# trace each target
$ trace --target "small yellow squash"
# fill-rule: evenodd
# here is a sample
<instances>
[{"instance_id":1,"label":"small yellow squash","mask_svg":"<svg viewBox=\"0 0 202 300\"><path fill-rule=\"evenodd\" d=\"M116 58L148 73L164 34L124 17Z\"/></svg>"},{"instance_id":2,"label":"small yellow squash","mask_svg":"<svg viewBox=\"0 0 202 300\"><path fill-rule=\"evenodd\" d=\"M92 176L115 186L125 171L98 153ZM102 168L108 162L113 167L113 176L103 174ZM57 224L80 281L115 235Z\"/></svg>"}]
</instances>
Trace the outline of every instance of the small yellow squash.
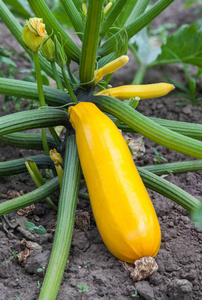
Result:
<instances>
[{"instance_id":1,"label":"small yellow squash","mask_svg":"<svg viewBox=\"0 0 202 300\"><path fill-rule=\"evenodd\" d=\"M92 103L82 102L69 109L70 119L72 125L76 131L76 138L79 155L83 172L88 189L93 212L99 232L105 244L111 253L119 259L133 264L136 259L146 256L155 256L159 250L161 239L161 233L159 223L154 208L143 183L136 168L127 145L120 132L111 120Z\"/></svg>"}]
</instances>

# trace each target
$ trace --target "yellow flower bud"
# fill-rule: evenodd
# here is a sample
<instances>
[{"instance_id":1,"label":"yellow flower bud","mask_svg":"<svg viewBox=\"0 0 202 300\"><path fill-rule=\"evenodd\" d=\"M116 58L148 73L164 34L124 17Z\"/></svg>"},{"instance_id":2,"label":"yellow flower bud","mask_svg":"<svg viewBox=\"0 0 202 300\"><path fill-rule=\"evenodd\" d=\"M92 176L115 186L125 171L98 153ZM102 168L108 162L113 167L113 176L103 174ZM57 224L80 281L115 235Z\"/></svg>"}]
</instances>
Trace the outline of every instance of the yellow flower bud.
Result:
<instances>
[{"instance_id":1,"label":"yellow flower bud","mask_svg":"<svg viewBox=\"0 0 202 300\"><path fill-rule=\"evenodd\" d=\"M55 45L51 38L49 38L44 44L41 50L41 54L50 62L54 62L55 60Z\"/></svg>"},{"instance_id":2,"label":"yellow flower bud","mask_svg":"<svg viewBox=\"0 0 202 300\"><path fill-rule=\"evenodd\" d=\"M87 15L87 7L85 2L83 2L82 5L82 9L85 15Z\"/></svg>"},{"instance_id":3,"label":"yellow flower bud","mask_svg":"<svg viewBox=\"0 0 202 300\"><path fill-rule=\"evenodd\" d=\"M122 86L101 91L95 95L100 95L111 96L120 99L128 99L138 97L141 99L157 98L165 95L171 91L175 88L173 84L163 83L159 83L155 84L137 85L130 85Z\"/></svg>"},{"instance_id":4,"label":"yellow flower bud","mask_svg":"<svg viewBox=\"0 0 202 300\"><path fill-rule=\"evenodd\" d=\"M57 151L56 149L51 149L49 155L50 153L50 157L53 161L53 162L57 163L61 165L63 164L63 161L61 156Z\"/></svg>"},{"instance_id":5,"label":"yellow flower bud","mask_svg":"<svg viewBox=\"0 0 202 300\"><path fill-rule=\"evenodd\" d=\"M122 55L122 56L114 60L107 64L103 67L99 69L94 71L94 77L95 75L94 83L97 84L97 82L101 80L105 75L115 72L115 71L123 66L129 61L129 57L125 55Z\"/></svg>"},{"instance_id":6,"label":"yellow flower bud","mask_svg":"<svg viewBox=\"0 0 202 300\"><path fill-rule=\"evenodd\" d=\"M104 14L106 14L109 10L111 7L113 3L111 0L105 7L104 10Z\"/></svg>"},{"instance_id":7,"label":"yellow flower bud","mask_svg":"<svg viewBox=\"0 0 202 300\"><path fill-rule=\"evenodd\" d=\"M29 21L26 21L26 25L23 28L22 33L22 37L24 42L29 49L34 52L38 51L41 47L48 35L45 29L45 24L41 23L44 21L42 19L34 17L35 18L30 18Z\"/></svg>"}]
</instances>

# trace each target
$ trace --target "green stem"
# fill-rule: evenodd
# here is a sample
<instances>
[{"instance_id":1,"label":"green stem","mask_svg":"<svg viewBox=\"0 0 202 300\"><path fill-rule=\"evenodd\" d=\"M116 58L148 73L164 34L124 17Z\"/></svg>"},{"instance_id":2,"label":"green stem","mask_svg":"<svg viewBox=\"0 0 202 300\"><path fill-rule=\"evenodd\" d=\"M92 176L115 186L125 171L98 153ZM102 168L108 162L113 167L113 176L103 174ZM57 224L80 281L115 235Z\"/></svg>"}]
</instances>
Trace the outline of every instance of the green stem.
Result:
<instances>
[{"instance_id":1,"label":"green stem","mask_svg":"<svg viewBox=\"0 0 202 300\"><path fill-rule=\"evenodd\" d=\"M151 189L151 190L155 191L164 196L172 200L176 203L178 204L189 211L189 212L193 212L199 205L200 201L185 191L175 185L160 177L148 171L141 168L142 169L139 168L138 170L141 177L146 187Z\"/></svg>"},{"instance_id":2,"label":"green stem","mask_svg":"<svg viewBox=\"0 0 202 300\"><path fill-rule=\"evenodd\" d=\"M144 12L148 5L150 1L151 0L138 0L135 5L125 24L125 26L126 26L130 25L133 21L143 13L144 13Z\"/></svg>"},{"instance_id":3,"label":"green stem","mask_svg":"<svg viewBox=\"0 0 202 300\"><path fill-rule=\"evenodd\" d=\"M36 83L21 81L23 80L19 80L4 78L0 78L0 93L6 95L11 95L13 96L20 97L28 99L34 99L39 100L37 85ZM47 86L43 86L44 94L47 104L54 106L59 106L67 104L71 102L71 100L68 94L60 90Z\"/></svg>"},{"instance_id":4,"label":"green stem","mask_svg":"<svg viewBox=\"0 0 202 300\"><path fill-rule=\"evenodd\" d=\"M105 37L104 36L108 30L117 18L124 7L128 0L118 0L113 6L109 14L102 24L101 27L100 33L101 37Z\"/></svg>"},{"instance_id":5,"label":"green stem","mask_svg":"<svg viewBox=\"0 0 202 300\"><path fill-rule=\"evenodd\" d=\"M63 91L64 90L62 82L57 70L56 64L55 62L51 62L52 71L53 71L54 78L56 82L58 89Z\"/></svg>"},{"instance_id":6,"label":"green stem","mask_svg":"<svg viewBox=\"0 0 202 300\"><path fill-rule=\"evenodd\" d=\"M81 15L79 13L72 0L61 0L61 3L65 11L73 26L76 32L80 39L81 41L83 38L84 26L83 27Z\"/></svg>"},{"instance_id":7,"label":"green stem","mask_svg":"<svg viewBox=\"0 0 202 300\"><path fill-rule=\"evenodd\" d=\"M86 84L90 89L93 85L93 83L95 64L97 54L97 50L99 35L100 24L101 20L103 0L89 0L88 3L88 7L86 23L85 28L83 41L82 48L80 64L79 69L79 75L81 83Z\"/></svg>"},{"instance_id":8,"label":"green stem","mask_svg":"<svg viewBox=\"0 0 202 300\"><path fill-rule=\"evenodd\" d=\"M165 127L159 125L147 117L144 116L123 102L120 101L115 98L104 96L93 96L91 102L96 104L99 108L108 113L112 115L123 122L136 131L140 133L151 140L166 147L193 157L197 158L202 159L202 142L193 139L182 135L170 130Z\"/></svg>"},{"instance_id":9,"label":"green stem","mask_svg":"<svg viewBox=\"0 0 202 300\"><path fill-rule=\"evenodd\" d=\"M46 105L43 90L43 85L40 66L38 55L38 52L33 52L33 55L35 67L36 73L37 83L39 98L39 106L41 107L45 107ZM42 141L44 150L47 156L49 153L49 149L46 135L46 131L45 128L43 128L41 129L42 137Z\"/></svg>"},{"instance_id":10,"label":"green stem","mask_svg":"<svg viewBox=\"0 0 202 300\"><path fill-rule=\"evenodd\" d=\"M0 135L5 135L11 133L30 129L39 128L44 128L46 127L62 125L66 127L70 127L69 118L67 113L61 110L50 108L46 108L44 109L32 110L28 111L24 111L12 114L7 115L0 118Z\"/></svg>"},{"instance_id":11,"label":"green stem","mask_svg":"<svg viewBox=\"0 0 202 300\"><path fill-rule=\"evenodd\" d=\"M27 169L25 165L24 158L20 159L18 159L4 162L0 162L0 176L9 176L27 172ZM40 169L53 169L55 168L52 160L47 156L37 155L39 156L33 156L29 157L31 159L35 162Z\"/></svg>"},{"instance_id":12,"label":"green stem","mask_svg":"<svg viewBox=\"0 0 202 300\"><path fill-rule=\"evenodd\" d=\"M47 270L45 276L40 295L38 300L55 300L62 280L64 270L66 266L69 252L71 244L74 222L76 206L77 204L80 175L80 166L79 159L76 146L76 141L74 136L70 136L67 141L65 159L63 182L59 201L57 223L53 246Z\"/></svg>"},{"instance_id":13,"label":"green stem","mask_svg":"<svg viewBox=\"0 0 202 300\"><path fill-rule=\"evenodd\" d=\"M8 201L6 201L0 204L0 215L8 214L9 213L30 205L34 203L38 202L42 200L49 195L50 195L56 191L59 187L58 177L53 179L47 182L42 186L31 192L24 195Z\"/></svg>"},{"instance_id":14,"label":"green stem","mask_svg":"<svg viewBox=\"0 0 202 300\"><path fill-rule=\"evenodd\" d=\"M174 1L175 0L159 0L147 11L142 14L133 22L130 25L126 26L126 29L128 36L129 39L137 33L146 26L154 19ZM114 35L103 44L100 48L98 54L98 56L104 56L114 51L114 46L118 37L120 33L121 32L118 32Z\"/></svg>"},{"instance_id":15,"label":"green stem","mask_svg":"<svg viewBox=\"0 0 202 300\"><path fill-rule=\"evenodd\" d=\"M44 107L46 106L43 90L43 84L41 72L40 65L39 61L38 52L33 52L34 63L35 65L36 75L38 91L39 97L39 101L40 107Z\"/></svg>"},{"instance_id":16,"label":"green stem","mask_svg":"<svg viewBox=\"0 0 202 300\"><path fill-rule=\"evenodd\" d=\"M197 160L193 161L187 161L170 163L160 164L156 165L146 166L138 168L138 170L141 169L146 170L153 173L157 175L170 174L170 173L175 174L190 172L194 172L197 171L202 170L202 160Z\"/></svg>"},{"instance_id":17,"label":"green stem","mask_svg":"<svg viewBox=\"0 0 202 300\"><path fill-rule=\"evenodd\" d=\"M144 78L145 72L146 74L147 66L143 64L145 63L141 63L139 66L137 71L132 82L132 85L136 85L137 83L137 85L141 84Z\"/></svg>"},{"instance_id":18,"label":"green stem","mask_svg":"<svg viewBox=\"0 0 202 300\"><path fill-rule=\"evenodd\" d=\"M39 150L43 150L42 138L40 134L27 133L23 133L15 132L17 133L13 133L2 136L0 136L0 141L7 144L18 148L25 149ZM57 147L57 145L55 141L52 137L53 136L47 136L47 139L49 147L52 149Z\"/></svg>"},{"instance_id":19,"label":"green stem","mask_svg":"<svg viewBox=\"0 0 202 300\"><path fill-rule=\"evenodd\" d=\"M58 147L59 146L61 145L61 141L57 133L53 127L49 127L49 130L55 141Z\"/></svg>"},{"instance_id":20,"label":"green stem","mask_svg":"<svg viewBox=\"0 0 202 300\"><path fill-rule=\"evenodd\" d=\"M64 67L61 67L62 72L65 83L66 86L69 93L70 97L73 102L74 102L78 101L76 99L76 97L74 93L67 77L66 74Z\"/></svg>"}]
</instances>

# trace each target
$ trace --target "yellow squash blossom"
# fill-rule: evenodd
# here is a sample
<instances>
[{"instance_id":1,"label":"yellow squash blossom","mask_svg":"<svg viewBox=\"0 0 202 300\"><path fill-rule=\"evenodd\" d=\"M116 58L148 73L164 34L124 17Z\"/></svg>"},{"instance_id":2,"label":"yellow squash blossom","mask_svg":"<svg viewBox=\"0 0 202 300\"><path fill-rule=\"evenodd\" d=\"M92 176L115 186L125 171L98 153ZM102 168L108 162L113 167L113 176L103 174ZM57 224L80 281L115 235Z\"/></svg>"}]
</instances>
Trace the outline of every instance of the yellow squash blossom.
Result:
<instances>
[{"instance_id":1,"label":"yellow squash blossom","mask_svg":"<svg viewBox=\"0 0 202 300\"><path fill-rule=\"evenodd\" d=\"M44 41L48 36L46 31L45 28L45 24L43 23L43 19L35 17L34 18L30 18L29 21L26 21L26 25L23 28L22 33L22 37L24 42L29 49L34 52L38 51L41 47Z\"/></svg>"}]
</instances>

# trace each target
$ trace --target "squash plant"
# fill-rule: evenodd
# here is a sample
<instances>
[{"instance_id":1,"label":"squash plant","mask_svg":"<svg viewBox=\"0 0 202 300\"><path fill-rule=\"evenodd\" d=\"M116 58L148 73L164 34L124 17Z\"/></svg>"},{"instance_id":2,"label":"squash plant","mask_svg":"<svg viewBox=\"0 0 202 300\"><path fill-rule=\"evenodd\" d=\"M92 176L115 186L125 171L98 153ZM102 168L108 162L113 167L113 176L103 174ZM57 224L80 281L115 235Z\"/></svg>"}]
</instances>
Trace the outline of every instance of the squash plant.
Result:
<instances>
[{"instance_id":1,"label":"squash plant","mask_svg":"<svg viewBox=\"0 0 202 300\"><path fill-rule=\"evenodd\" d=\"M36 71L37 83L26 82L19 80L0 78L0 90L1 94L39 100L39 109L9 114L0 118L0 140L11 145L27 149L35 149L44 150L45 154L32 157L25 160L21 159L0 163L0 176L7 176L28 171L39 188L27 194L0 204L0 215L6 214L41 200L46 199L53 209L57 209L57 223L53 246L50 259L39 298L52 300L56 299L66 264L71 243L77 199L78 195L81 171L74 130L69 119L68 108L82 102L91 102L108 115L118 128L130 132L137 132L159 144L198 159L202 158L202 143L198 140L202 138L202 125L146 117L135 109L138 100L142 98L150 98L162 96L174 88L171 84L161 83L156 85L142 86L128 86L108 89L107 85L114 71L127 62L127 42L171 4L175 0L159 0L147 9L149 0L118 0L114 1L94 0L83 1L73 0L60 0L68 20L71 24L82 43L82 48L78 47L54 16L44 0L27 0L35 16L29 19L23 28L2 0L0 0L0 17L23 48L34 61ZM188 193L158 176L171 171L177 173L201 169L201 160L191 162L179 163L137 168L145 186L171 199L189 211L194 212L199 206L199 201ZM54 79L58 88L42 86L41 70ZM45 182L38 169L56 169L57 174ZM113 36L108 36L109 29L114 27L116 20L120 15L125 25L115 30ZM72 60L79 64L79 80L71 73L69 65ZM58 209L48 196L60 190ZM54 127L63 125L66 129L65 139L61 139ZM41 134L29 134L20 132L30 129L41 128ZM49 128L51 135L47 135L45 128ZM56 148L51 153L49 158L49 150ZM101 79L106 75L105 80Z\"/></svg>"}]
</instances>

